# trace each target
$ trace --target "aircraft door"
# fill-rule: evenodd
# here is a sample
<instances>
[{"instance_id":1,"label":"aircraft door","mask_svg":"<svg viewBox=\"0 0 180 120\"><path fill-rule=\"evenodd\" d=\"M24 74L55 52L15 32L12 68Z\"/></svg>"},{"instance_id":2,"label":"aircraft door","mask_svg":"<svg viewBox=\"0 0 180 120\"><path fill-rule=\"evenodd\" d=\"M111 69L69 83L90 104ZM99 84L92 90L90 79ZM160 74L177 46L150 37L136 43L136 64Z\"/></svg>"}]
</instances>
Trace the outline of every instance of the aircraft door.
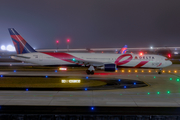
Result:
<instances>
[{"instance_id":1,"label":"aircraft door","mask_svg":"<svg viewBox=\"0 0 180 120\"><path fill-rule=\"evenodd\" d=\"M39 61L43 61L43 55L39 55Z\"/></svg>"}]
</instances>

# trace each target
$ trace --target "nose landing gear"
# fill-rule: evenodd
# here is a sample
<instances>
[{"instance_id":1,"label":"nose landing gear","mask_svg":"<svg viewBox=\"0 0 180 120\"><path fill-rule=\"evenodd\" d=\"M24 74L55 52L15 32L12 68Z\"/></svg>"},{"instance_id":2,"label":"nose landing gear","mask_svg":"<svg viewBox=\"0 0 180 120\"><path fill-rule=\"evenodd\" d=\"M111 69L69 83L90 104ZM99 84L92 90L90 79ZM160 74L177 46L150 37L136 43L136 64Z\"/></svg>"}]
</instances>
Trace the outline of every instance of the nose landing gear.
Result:
<instances>
[{"instance_id":1,"label":"nose landing gear","mask_svg":"<svg viewBox=\"0 0 180 120\"><path fill-rule=\"evenodd\" d=\"M91 65L88 69L87 71L86 69L86 72L89 76L90 74L93 75L95 70L94 68L95 67Z\"/></svg>"},{"instance_id":2,"label":"nose landing gear","mask_svg":"<svg viewBox=\"0 0 180 120\"><path fill-rule=\"evenodd\" d=\"M162 69L160 68L158 72L158 74L162 74Z\"/></svg>"}]
</instances>

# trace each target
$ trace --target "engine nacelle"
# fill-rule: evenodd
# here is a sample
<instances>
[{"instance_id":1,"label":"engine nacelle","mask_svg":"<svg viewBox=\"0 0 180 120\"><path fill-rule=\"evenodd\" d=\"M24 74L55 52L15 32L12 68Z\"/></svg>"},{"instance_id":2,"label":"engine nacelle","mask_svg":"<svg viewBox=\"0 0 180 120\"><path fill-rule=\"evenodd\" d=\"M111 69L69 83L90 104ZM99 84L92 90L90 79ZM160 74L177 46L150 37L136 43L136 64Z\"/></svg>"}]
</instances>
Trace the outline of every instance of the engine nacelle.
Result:
<instances>
[{"instance_id":1,"label":"engine nacelle","mask_svg":"<svg viewBox=\"0 0 180 120\"><path fill-rule=\"evenodd\" d=\"M104 71L110 71L114 72L116 69L116 64L104 64Z\"/></svg>"}]
</instances>

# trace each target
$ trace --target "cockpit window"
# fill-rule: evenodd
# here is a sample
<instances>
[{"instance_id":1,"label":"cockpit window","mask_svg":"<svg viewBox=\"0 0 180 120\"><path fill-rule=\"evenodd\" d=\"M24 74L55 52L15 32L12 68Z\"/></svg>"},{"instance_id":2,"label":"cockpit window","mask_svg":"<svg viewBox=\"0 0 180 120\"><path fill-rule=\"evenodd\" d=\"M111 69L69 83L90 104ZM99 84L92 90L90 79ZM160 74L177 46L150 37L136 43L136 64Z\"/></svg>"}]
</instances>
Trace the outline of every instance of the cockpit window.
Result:
<instances>
[{"instance_id":1,"label":"cockpit window","mask_svg":"<svg viewBox=\"0 0 180 120\"><path fill-rule=\"evenodd\" d=\"M165 57L165 61L168 61L170 59L166 58Z\"/></svg>"}]
</instances>

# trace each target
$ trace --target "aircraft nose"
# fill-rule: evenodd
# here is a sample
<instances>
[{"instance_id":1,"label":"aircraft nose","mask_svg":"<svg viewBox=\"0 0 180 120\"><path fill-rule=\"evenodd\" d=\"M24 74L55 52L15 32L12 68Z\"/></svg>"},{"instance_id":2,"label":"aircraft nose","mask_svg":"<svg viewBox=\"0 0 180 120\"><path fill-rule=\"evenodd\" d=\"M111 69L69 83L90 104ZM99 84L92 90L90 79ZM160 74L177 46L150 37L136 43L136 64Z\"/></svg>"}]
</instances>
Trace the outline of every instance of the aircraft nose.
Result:
<instances>
[{"instance_id":1,"label":"aircraft nose","mask_svg":"<svg viewBox=\"0 0 180 120\"><path fill-rule=\"evenodd\" d=\"M172 62L170 60L166 62L167 67L168 66L172 65Z\"/></svg>"}]
</instances>

